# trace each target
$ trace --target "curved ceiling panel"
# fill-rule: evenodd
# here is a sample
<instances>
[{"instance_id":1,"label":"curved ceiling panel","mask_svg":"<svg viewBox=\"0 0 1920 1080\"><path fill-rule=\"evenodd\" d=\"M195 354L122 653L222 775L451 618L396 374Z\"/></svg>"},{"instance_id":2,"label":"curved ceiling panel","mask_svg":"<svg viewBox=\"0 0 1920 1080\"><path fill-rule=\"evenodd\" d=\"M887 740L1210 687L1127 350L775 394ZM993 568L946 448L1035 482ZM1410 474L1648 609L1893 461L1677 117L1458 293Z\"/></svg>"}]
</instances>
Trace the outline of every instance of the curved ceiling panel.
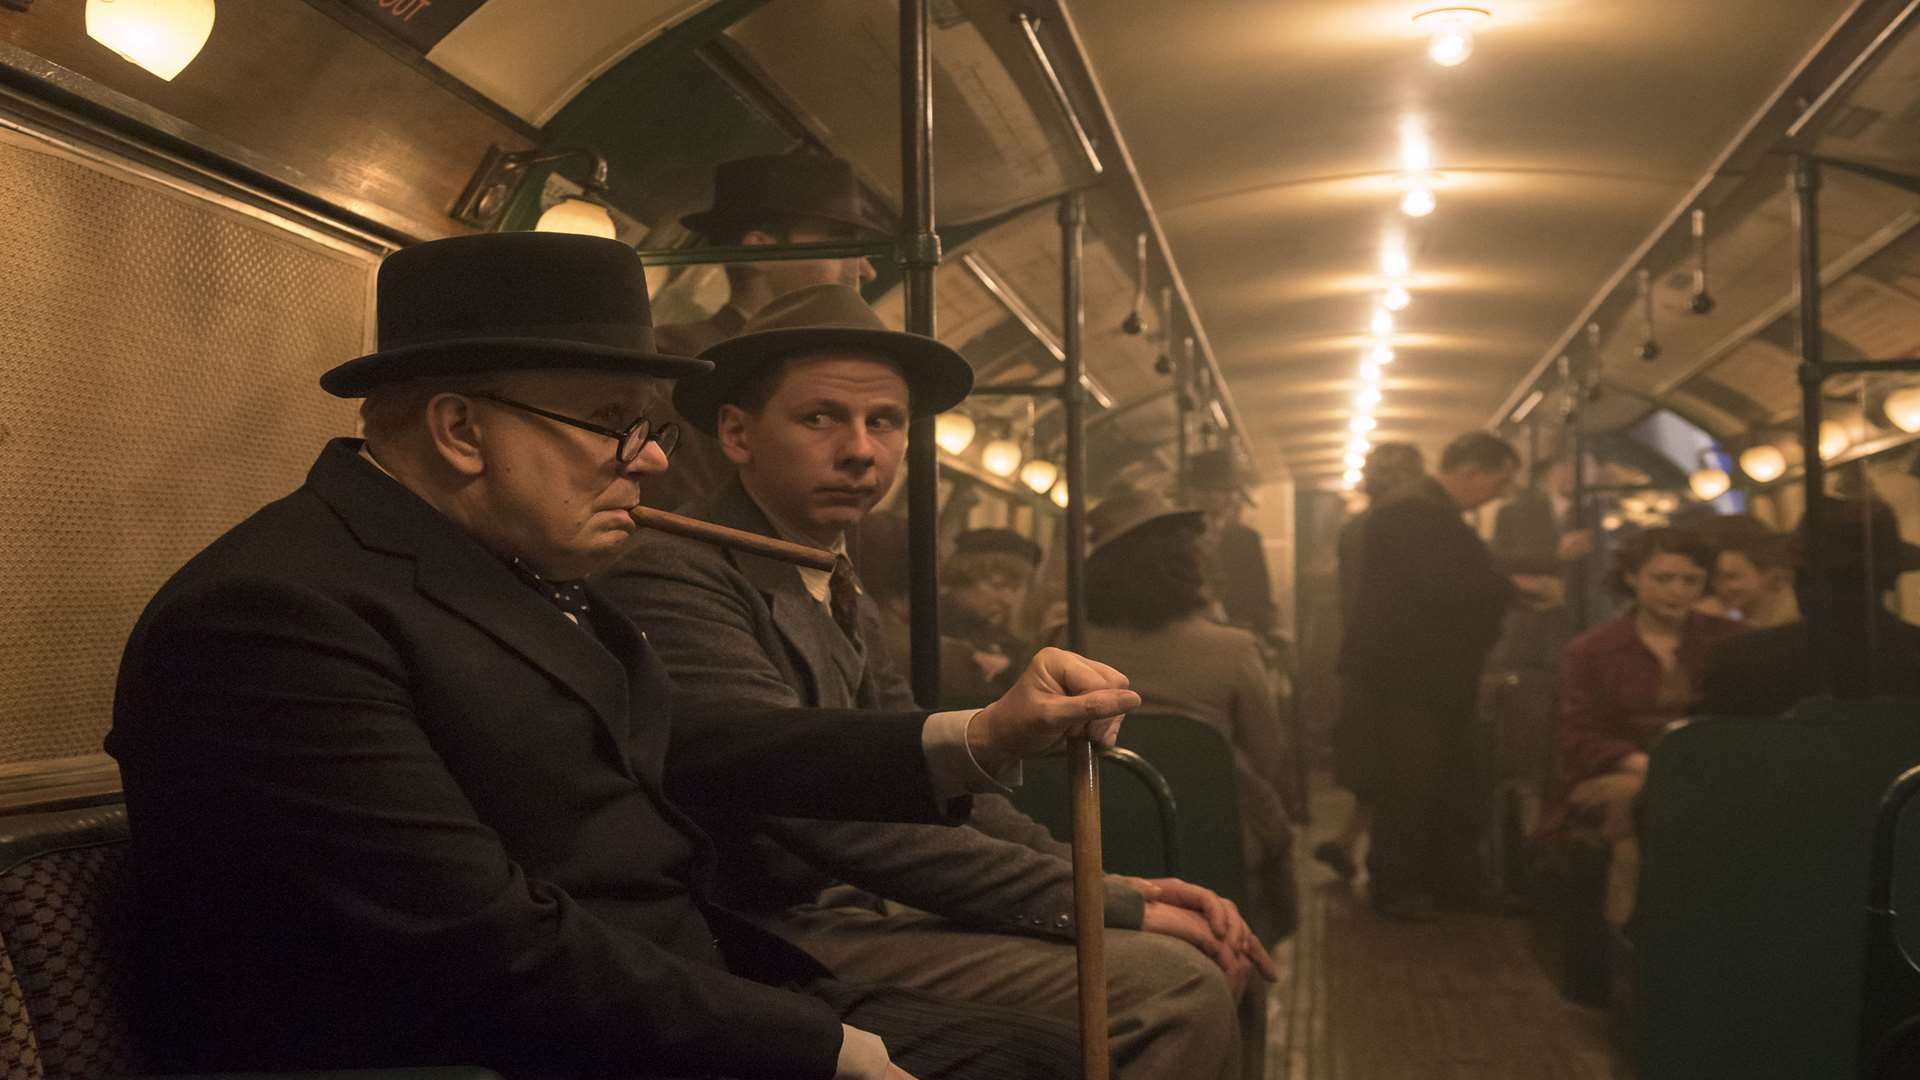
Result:
<instances>
[{"instance_id":1,"label":"curved ceiling panel","mask_svg":"<svg viewBox=\"0 0 1920 1080\"><path fill-rule=\"evenodd\" d=\"M489 0L427 53L430 61L535 127L545 125L574 95L614 65L667 28L712 5L714 0L529 0Z\"/></svg>"}]
</instances>

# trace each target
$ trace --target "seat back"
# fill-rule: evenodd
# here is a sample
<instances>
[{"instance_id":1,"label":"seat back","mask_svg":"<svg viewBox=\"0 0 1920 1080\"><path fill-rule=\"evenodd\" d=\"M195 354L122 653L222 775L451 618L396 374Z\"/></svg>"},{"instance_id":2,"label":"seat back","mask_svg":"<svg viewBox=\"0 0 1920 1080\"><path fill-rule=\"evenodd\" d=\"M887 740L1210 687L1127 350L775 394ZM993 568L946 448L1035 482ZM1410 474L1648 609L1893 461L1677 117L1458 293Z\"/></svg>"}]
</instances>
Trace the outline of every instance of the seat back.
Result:
<instances>
[{"instance_id":1,"label":"seat back","mask_svg":"<svg viewBox=\"0 0 1920 1080\"><path fill-rule=\"evenodd\" d=\"M1145 877L1178 876L1246 905L1249 893L1233 752L1225 736L1210 726L1185 716L1136 712L1128 716L1119 743L1152 767L1149 774L1106 754L1102 758L1102 846L1106 870ZM1016 796L1016 804L1064 841L1071 839L1068 786L1064 758L1027 762L1025 783ZM1172 805L1163 811L1154 776L1169 790Z\"/></svg>"},{"instance_id":2,"label":"seat back","mask_svg":"<svg viewBox=\"0 0 1920 1080\"><path fill-rule=\"evenodd\" d=\"M1644 797L1642 873L1636 919L1643 1080L1708 1080L1715 1077L1831 1078L1855 1075L1861 1034L1862 920L1878 803L1891 782L1920 758L1920 702L1826 702L1809 704L1787 717L1697 719L1675 726L1655 747Z\"/></svg>"},{"instance_id":3,"label":"seat back","mask_svg":"<svg viewBox=\"0 0 1920 1080\"><path fill-rule=\"evenodd\" d=\"M10 1080L92 1080L136 1071L137 1047L127 1005L130 989L115 975L127 966L107 963L126 911L121 893L127 865L128 835L124 806L112 805L0 817L0 1060L15 1063L3 1074Z\"/></svg>"}]
</instances>

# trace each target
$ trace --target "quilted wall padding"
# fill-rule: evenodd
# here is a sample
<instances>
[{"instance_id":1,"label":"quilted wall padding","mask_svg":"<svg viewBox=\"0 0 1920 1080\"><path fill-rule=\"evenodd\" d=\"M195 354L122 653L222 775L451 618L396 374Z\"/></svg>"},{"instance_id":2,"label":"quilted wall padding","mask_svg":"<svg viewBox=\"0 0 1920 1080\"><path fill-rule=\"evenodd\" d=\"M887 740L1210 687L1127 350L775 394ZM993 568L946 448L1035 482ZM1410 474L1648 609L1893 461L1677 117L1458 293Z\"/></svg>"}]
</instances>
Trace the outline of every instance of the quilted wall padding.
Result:
<instances>
[{"instance_id":1,"label":"quilted wall padding","mask_svg":"<svg viewBox=\"0 0 1920 1080\"><path fill-rule=\"evenodd\" d=\"M108 721L117 660L130 627L152 592L189 556L252 510L296 487L326 438L354 431L354 405L322 394L315 380L324 369L367 350L376 255L92 154L70 151L18 131L0 129L0 392L0 653L8 658L0 689L0 765L97 753Z\"/></svg>"}]
</instances>

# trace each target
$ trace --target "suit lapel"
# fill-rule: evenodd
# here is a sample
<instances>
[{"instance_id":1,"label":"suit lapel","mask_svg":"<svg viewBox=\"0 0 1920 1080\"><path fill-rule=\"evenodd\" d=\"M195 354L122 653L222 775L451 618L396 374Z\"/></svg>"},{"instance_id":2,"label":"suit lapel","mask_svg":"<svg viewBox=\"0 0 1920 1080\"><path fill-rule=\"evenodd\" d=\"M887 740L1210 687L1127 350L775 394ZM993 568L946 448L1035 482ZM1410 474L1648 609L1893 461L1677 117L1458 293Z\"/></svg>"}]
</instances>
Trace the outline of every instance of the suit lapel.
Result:
<instances>
[{"instance_id":1,"label":"suit lapel","mask_svg":"<svg viewBox=\"0 0 1920 1080\"><path fill-rule=\"evenodd\" d=\"M865 668L862 655L808 590L797 568L780 561L734 551L729 557L765 599L775 629L802 670L800 674L815 689L809 700L817 705L829 704L824 691L830 684L848 687L848 705L856 698ZM709 504L708 520L730 527L769 536L777 533L764 513L736 480Z\"/></svg>"},{"instance_id":2,"label":"suit lapel","mask_svg":"<svg viewBox=\"0 0 1920 1080\"><path fill-rule=\"evenodd\" d=\"M628 671L587 627L576 625L517 578L507 565L417 496L358 456L359 440L339 439L331 442L309 476L309 485L331 506L365 547L414 558L416 588L431 600L467 619L554 679L593 710L617 746L624 745L629 726Z\"/></svg>"}]
</instances>

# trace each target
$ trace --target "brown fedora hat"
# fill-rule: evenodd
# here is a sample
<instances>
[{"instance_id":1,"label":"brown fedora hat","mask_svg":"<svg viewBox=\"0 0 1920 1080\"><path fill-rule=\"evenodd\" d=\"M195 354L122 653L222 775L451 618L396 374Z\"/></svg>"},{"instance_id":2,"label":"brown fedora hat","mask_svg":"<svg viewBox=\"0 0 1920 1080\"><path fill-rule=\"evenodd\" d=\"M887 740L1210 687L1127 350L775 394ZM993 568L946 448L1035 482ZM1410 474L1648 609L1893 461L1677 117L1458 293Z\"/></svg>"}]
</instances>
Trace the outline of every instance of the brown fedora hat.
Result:
<instances>
[{"instance_id":1,"label":"brown fedora hat","mask_svg":"<svg viewBox=\"0 0 1920 1080\"><path fill-rule=\"evenodd\" d=\"M1152 523L1175 519L1184 519L1197 528L1204 527L1204 510L1179 508L1157 494L1139 489L1126 488L1110 496L1088 511L1086 518L1088 552L1090 556L1120 537Z\"/></svg>"},{"instance_id":2,"label":"brown fedora hat","mask_svg":"<svg viewBox=\"0 0 1920 1080\"><path fill-rule=\"evenodd\" d=\"M377 351L336 366L321 376L321 388L339 397L362 397L378 386L413 378L458 376L505 370L586 368L672 378L708 370L706 362L657 352L642 264L634 250L614 240L560 233L509 232L480 234L427 242L400 250L383 261L377 273Z\"/></svg>"},{"instance_id":3,"label":"brown fedora hat","mask_svg":"<svg viewBox=\"0 0 1920 1080\"><path fill-rule=\"evenodd\" d=\"M874 236L885 236L895 231L882 212L873 206L847 161L821 154L803 153L757 156L721 163L715 170L713 207L681 218L682 224L695 233L706 234L722 227L765 224L795 217L820 218L852 226Z\"/></svg>"},{"instance_id":4,"label":"brown fedora hat","mask_svg":"<svg viewBox=\"0 0 1920 1080\"><path fill-rule=\"evenodd\" d=\"M672 391L675 408L696 428L714 435L720 406L738 386L754 378L779 361L798 354L831 350L867 355L897 365L909 388L913 416L936 415L963 401L973 386L973 369L958 352L933 338L890 329L851 286L825 283L801 289L775 300L750 320L739 335L706 348L699 357L713 365L711 371L681 379Z\"/></svg>"}]
</instances>

